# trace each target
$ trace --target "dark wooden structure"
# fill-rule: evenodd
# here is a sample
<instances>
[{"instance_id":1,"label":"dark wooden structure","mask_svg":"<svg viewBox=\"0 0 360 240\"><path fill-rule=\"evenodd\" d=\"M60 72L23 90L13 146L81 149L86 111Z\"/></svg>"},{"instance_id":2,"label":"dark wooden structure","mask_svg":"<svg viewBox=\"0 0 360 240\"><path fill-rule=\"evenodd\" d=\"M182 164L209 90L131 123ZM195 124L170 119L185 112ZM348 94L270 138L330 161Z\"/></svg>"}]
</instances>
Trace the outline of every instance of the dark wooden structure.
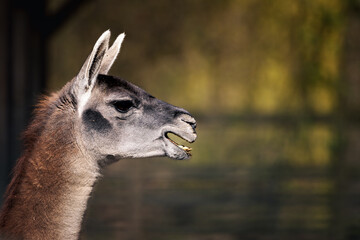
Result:
<instances>
[{"instance_id":1,"label":"dark wooden structure","mask_svg":"<svg viewBox=\"0 0 360 240\"><path fill-rule=\"evenodd\" d=\"M25 0L2 0L0 3L0 111L0 194L2 195L10 178L10 173L13 166L21 151L21 133L24 129L29 121L33 107L38 97L46 87L46 70L47 44L53 33L63 25L70 16L76 12L84 1L82 0L70 0L66 2L54 14L47 14L46 1L44 0L29 1Z\"/></svg>"}]
</instances>

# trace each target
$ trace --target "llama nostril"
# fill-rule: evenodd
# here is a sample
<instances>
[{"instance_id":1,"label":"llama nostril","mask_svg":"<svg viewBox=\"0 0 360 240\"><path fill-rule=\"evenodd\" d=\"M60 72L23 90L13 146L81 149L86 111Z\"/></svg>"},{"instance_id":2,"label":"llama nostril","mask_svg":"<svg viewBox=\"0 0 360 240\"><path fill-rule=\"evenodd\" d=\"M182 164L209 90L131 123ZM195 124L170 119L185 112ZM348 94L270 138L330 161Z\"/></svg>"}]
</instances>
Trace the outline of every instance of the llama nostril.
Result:
<instances>
[{"instance_id":1,"label":"llama nostril","mask_svg":"<svg viewBox=\"0 0 360 240\"><path fill-rule=\"evenodd\" d=\"M197 125L196 122L186 122L191 125L191 127L195 130Z\"/></svg>"},{"instance_id":2,"label":"llama nostril","mask_svg":"<svg viewBox=\"0 0 360 240\"><path fill-rule=\"evenodd\" d=\"M195 119L191 118L193 119L186 120L188 119L180 119L183 121L187 123L191 126L193 130L195 130L197 125Z\"/></svg>"},{"instance_id":3,"label":"llama nostril","mask_svg":"<svg viewBox=\"0 0 360 240\"><path fill-rule=\"evenodd\" d=\"M180 120L190 125L194 131L195 133L196 125L197 127L196 120L187 112L185 113L184 113L180 116Z\"/></svg>"}]
</instances>

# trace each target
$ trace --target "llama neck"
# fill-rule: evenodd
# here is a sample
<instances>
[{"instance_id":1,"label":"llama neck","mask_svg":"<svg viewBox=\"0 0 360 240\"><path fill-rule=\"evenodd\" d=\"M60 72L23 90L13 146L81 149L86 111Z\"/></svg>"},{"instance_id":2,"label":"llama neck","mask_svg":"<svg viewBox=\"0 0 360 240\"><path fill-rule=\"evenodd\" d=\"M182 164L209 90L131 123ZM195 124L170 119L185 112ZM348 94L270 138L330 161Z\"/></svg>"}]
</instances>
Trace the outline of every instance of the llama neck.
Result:
<instances>
[{"instance_id":1,"label":"llama neck","mask_svg":"<svg viewBox=\"0 0 360 240\"><path fill-rule=\"evenodd\" d=\"M62 162L63 167L46 166L42 163L38 162L38 157L26 159L21 159L25 165L23 171L14 179L8 191L9 195L6 199L5 206L0 219L0 229L3 228L5 233L27 239L77 239L88 198L92 190L93 185L97 177L97 169L89 164L83 159L72 156L66 159L60 159L54 158L50 161Z\"/></svg>"},{"instance_id":2,"label":"llama neck","mask_svg":"<svg viewBox=\"0 0 360 240\"><path fill-rule=\"evenodd\" d=\"M81 152L73 136L72 125L68 119L64 118L57 121L56 125L50 129L42 129L40 138L36 139L36 143L32 145L18 161L14 172L14 176L8 188L4 205L0 218L0 234L21 239L77 239L80 230L82 218L85 210L88 198L92 190L93 185L98 175L98 168L95 162L85 157Z\"/></svg>"}]
</instances>

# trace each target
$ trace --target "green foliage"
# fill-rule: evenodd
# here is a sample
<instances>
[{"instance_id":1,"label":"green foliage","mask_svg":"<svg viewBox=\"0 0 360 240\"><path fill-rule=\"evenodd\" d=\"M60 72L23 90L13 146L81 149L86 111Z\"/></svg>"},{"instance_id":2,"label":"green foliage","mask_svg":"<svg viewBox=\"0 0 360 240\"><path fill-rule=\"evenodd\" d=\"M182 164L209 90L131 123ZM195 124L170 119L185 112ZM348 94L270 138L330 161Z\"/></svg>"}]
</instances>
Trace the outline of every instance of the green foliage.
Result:
<instances>
[{"instance_id":1,"label":"green foliage","mask_svg":"<svg viewBox=\"0 0 360 240\"><path fill-rule=\"evenodd\" d=\"M126 31L126 37L120 54L110 73L134 82L159 98L187 109L200 119L198 125L199 139L192 145L194 158L183 163L162 159L124 161L108 169L91 202L83 236L88 239L151 239L343 239L347 235L356 239L359 226L358 216L344 206L348 204L358 211L359 207L350 201L358 193L359 167L351 167L358 157L360 134L356 127L343 128L348 122L342 122L343 95L347 88L344 76L346 33L350 13L359 11L358 1L328 0L177 0L173 1L106 0L90 2L62 29L54 37L49 47L50 53L49 90L59 89L77 73L98 36L109 27L114 35ZM52 0L51 11L63 0Z\"/></svg>"},{"instance_id":2,"label":"green foliage","mask_svg":"<svg viewBox=\"0 0 360 240\"><path fill-rule=\"evenodd\" d=\"M337 90L339 78L340 57L343 40L344 12L343 1L338 0L326 1L279 1L248 0L244 1L141 1L114 1L108 0L87 4L81 13L65 28L58 33L51 46L51 60L50 88L57 88L74 76L97 36L105 29L110 28L114 34L125 31L127 35L122 51L112 73L116 75L120 75L143 86L157 96L204 114L214 111L218 114L256 112L262 114L268 114L288 112L311 111L322 114L331 113L338 104Z\"/></svg>"}]
</instances>

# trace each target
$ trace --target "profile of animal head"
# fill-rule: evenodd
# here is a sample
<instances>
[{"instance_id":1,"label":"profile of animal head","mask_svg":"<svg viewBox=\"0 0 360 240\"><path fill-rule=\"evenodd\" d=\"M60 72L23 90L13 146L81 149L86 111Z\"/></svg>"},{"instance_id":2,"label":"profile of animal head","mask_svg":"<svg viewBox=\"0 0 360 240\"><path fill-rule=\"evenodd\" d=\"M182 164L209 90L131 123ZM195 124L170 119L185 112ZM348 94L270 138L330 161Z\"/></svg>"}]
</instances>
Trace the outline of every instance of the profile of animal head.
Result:
<instances>
[{"instance_id":1,"label":"profile of animal head","mask_svg":"<svg viewBox=\"0 0 360 240\"><path fill-rule=\"evenodd\" d=\"M191 143L195 141L197 136L195 131L196 122L189 112L181 108L169 104L154 97L139 87L123 79L107 75L118 54L125 35L124 33L119 35L109 49L110 30L101 35L77 76L69 83L73 98L76 103L75 114L77 118L75 122L76 136L82 147L87 154L99 160L115 161L121 158L135 158L165 156L176 159L186 159L190 157L191 148L180 145L169 138L169 132Z\"/></svg>"}]
</instances>

